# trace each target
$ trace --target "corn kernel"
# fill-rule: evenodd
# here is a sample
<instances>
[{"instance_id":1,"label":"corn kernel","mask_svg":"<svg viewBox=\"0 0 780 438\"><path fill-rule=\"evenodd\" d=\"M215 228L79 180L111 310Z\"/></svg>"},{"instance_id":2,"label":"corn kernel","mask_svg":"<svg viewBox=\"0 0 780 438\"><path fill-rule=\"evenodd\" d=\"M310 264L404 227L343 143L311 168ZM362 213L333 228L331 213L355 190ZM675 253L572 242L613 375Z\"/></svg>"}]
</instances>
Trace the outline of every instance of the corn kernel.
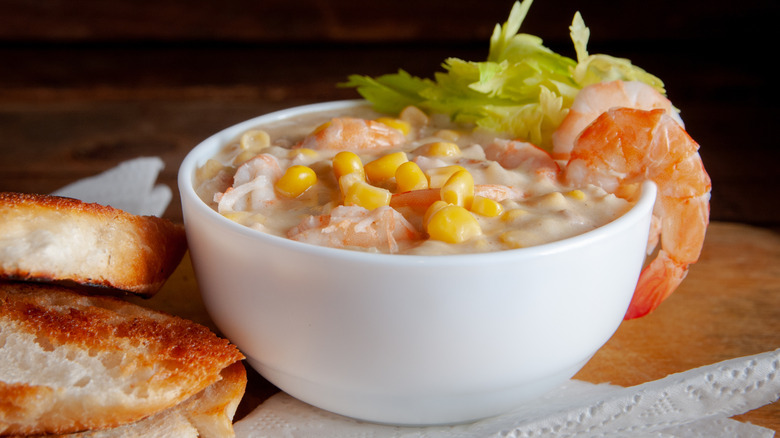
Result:
<instances>
[{"instance_id":1,"label":"corn kernel","mask_svg":"<svg viewBox=\"0 0 780 438\"><path fill-rule=\"evenodd\" d=\"M547 208L557 210L564 210L567 206L567 201L562 193L558 192L551 192L536 199L536 204L543 208Z\"/></svg>"},{"instance_id":2,"label":"corn kernel","mask_svg":"<svg viewBox=\"0 0 780 438\"><path fill-rule=\"evenodd\" d=\"M368 180L375 183L384 181L394 177L397 169L403 163L409 160L404 152L395 152L383 156L365 164L364 169Z\"/></svg>"},{"instance_id":3,"label":"corn kernel","mask_svg":"<svg viewBox=\"0 0 780 438\"><path fill-rule=\"evenodd\" d=\"M395 176L397 187L396 191L399 193L415 190L428 189L428 181L424 173L416 163L411 161L407 161L399 166L396 171Z\"/></svg>"},{"instance_id":4,"label":"corn kernel","mask_svg":"<svg viewBox=\"0 0 780 438\"><path fill-rule=\"evenodd\" d=\"M457 131L449 129L442 129L435 132L434 135L435 137L440 138L447 141L452 142L456 141L460 136L460 135Z\"/></svg>"},{"instance_id":5,"label":"corn kernel","mask_svg":"<svg viewBox=\"0 0 780 438\"><path fill-rule=\"evenodd\" d=\"M352 173L357 173L364 176L364 170L362 162L360 158L356 153L348 151L341 151L334 156L332 160L332 165L334 174L338 180L343 176Z\"/></svg>"},{"instance_id":6,"label":"corn kernel","mask_svg":"<svg viewBox=\"0 0 780 438\"><path fill-rule=\"evenodd\" d=\"M363 181L356 181L348 187L347 191L344 197L344 205L355 206L360 206L370 210L383 206L389 205L392 195L389 190L373 186Z\"/></svg>"},{"instance_id":7,"label":"corn kernel","mask_svg":"<svg viewBox=\"0 0 780 438\"><path fill-rule=\"evenodd\" d=\"M308 148L296 148L290 150L289 155L290 158L294 158L300 156L309 157L307 158L317 159L319 155L318 151Z\"/></svg>"},{"instance_id":8,"label":"corn kernel","mask_svg":"<svg viewBox=\"0 0 780 438\"><path fill-rule=\"evenodd\" d=\"M471 207L471 211L477 214L488 217L496 217L501 216L504 210L502 204L492 199L480 196L474 196Z\"/></svg>"},{"instance_id":9,"label":"corn kernel","mask_svg":"<svg viewBox=\"0 0 780 438\"><path fill-rule=\"evenodd\" d=\"M461 151L457 144L450 142L439 141L428 144L425 147L426 151L425 154L429 156L446 157L454 157L460 155Z\"/></svg>"},{"instance_id":10,"label":"corn kernel","mask_svg":"<svg viewBox=\"0 0 780 438\"><path fill-rule=\"evenodd\" d=\"M323 131L329 127L332 123L332 121L328 121L318 126L312 131L311 135L315 135Z\"/></svg>"},{"instance_id":11,"label":"corn kernel","mask_svg":"<svg viewBox=\"0 0 780 438\"><path fill-rule=\"evenodd\" d=\"M242 224L262 224L266 222L266 217L260 213L256 213L245 211L231 211L222 213L223 216L232 221Z\"/></svg>"},{"instance_id":12,"label":"corn kernel","mask_svg":"<svg viewBox=\"0 0 780 438\"><path fill-rule=\"evenodd\" d=\"M440 200L437 200L430 205L427 209L423 217L423 227L427 229L428 224L430 220L431 216L443 208L449 205L448 203Z\"/></svg>"},{"instance_id":13,"label":"corn kernel","mask_svg":"<svg viewBox=\"0 0 780 438\"><path fill-rule=\"evenodd\" d=\"M522 239L521 233L517 230L511 230L503 233L499 235L499 240L510 248L516 249L525 247L521 241Z\"/></svg>"},{"instance_id":14,"label":"corn kernel","mask_svg":"<svg viewBox=\"0 0 780 438\"><path fill-rule=\"evenodd\" d=\"M568 191L567 195L572 198L581 201L586 199L586 196L584 192L578 189Z\"/></svg>"},{"instance_id":15,"label":"corn kernel","mask_svg":"<svg viewBox=\"0 0 780 438\"><path fill-rule=\"evenodd\" d=\"M520 219L525 216L529 214L526 210L516 208L506 211L501 217L501 219L508 222L512 222Z\"/></svg>"},{"instance_id":16,"label":"corn kernel","mask_svg":"<svg viewBox=\"0 0 780 438\"><path fill-rule=\"evenodd\" d=\"M452 243L461 243L482 234L481 228L475 217L467 210L462 207L454 205L447 205L431 215L426 229L431 239Z\"/></svg>"},{"instance_id":17,"label":"corn kernel","mask_svg":"<svg viewBox=\"0 0 780 438\"><path fill-rule=\"evenodd\" d=\"M224 217L230 220L238 223L242 223L245 218L246 218L253 213L245 211L230 211L221 213L223 217Z\"/></svg>"},{"instance_id":18,"label":"corn kernel","mask_svg":"<svg viewBox=\"0 0 780 438\"><path fill-rule=\"evenodd\" d=\"M315 184L317 179L316 174L311 168L301 165L295 165L288 168L279 180L276 182L275 187L281 195L291 198L295 198L299 196Z\"/></svg>"},{"instance_id":19,"label":"corn kernel","mask_svg":"<svg viewBox=\"0 0 780 438\"><path fill-rule=\"evenodd\" d=\"M338 181L340 189L342 196L346 196L348 192L350 186L358 182L365 182L365 176L360 172L354 172L341 176Z\"/></svg>"},{"instance_id":20,"label":"corn kernel","mask_svg":"<svg viewBox=\"0 0 780 438\"><path fill-rule=\"evenodd\" d=\"M376 121L386 125L399 131L405 136L409 134L411 130L410 124L403 120L395 118L387 117L381 117L376 119Z\"/></svg>"},{"instance_id":21,"label":"corn kernel","mask_svg":"<svg viewBox=\"0 0 780 438\"><path fill-rule=\"evenodd\" d=\"M196 176L199 181L204 181L209 180L213 178L221 171L226 168L218 160L212 159L208 159L203 166L199 167L196 171Z\"/></svg>"},{"instance_id":22,"label":"corn kernel","mask_svg":"<svg viewBox=\"0 0 780 438\"><path fill-rule=\"evenodd\" d=\"M256 153L270 145L270 137L268 133L262 130L255 129L244 132L240 139L240 145L241 149L255 152Z\"/></svg>"},{"instance_id":23,"label":"corn kernel","mask_svg":"<svg viewBox=\"0 0 780 438\"><path fill-rule=\"evenodd\" d=\"M466 170L465 168L459 165L453 165L449 166L446 166L435 168L428 169L425 173L428 179L430 188L441 188L447 181L452 175L461 170Z\"/></svg>"},{"instance_id":24,"label":"corn kernel","mask_svg":"<svg viewBox=\"0 0 780 438\"><path fill-rule=\"evenodd\" d=\"M470 173L466 170L459 170L453 174L441 188L441 199L448 203L470 209L474 196L474 180Z\"/></svg>"}]
</instances>

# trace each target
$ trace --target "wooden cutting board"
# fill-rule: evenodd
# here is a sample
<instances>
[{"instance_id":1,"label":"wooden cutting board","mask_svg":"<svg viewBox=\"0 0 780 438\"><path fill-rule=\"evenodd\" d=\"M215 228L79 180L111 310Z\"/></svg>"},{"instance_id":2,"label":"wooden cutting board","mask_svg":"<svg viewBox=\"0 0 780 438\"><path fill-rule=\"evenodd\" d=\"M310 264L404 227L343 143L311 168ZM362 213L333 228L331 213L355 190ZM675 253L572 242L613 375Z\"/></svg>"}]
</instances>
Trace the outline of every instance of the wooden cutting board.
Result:
<instances>
[{"instance_id":1,"label":"wooden cutting board","mask_svg":"<svg viewBox=\"0 0 780 438\"><path fill-rule=\"evenodd\" d=\"M630 386L661 378L671 374L733 358L760 353L780 348L780 235L768 230L733 223L712 223L709 229L700 261L691 267L689 275L675 293L650 315L623 323L612 338L574 378L595 383L607 382L623 386ZM186 257L157 296L149 300L135 299L139 304L159 309L199 322L218 331L209 317L200 298L190 259ZM248 389L237 414L238 419L278 390L250 369ZM734 418L780 431L780 401Z\"/></svg>"}]
</instances>

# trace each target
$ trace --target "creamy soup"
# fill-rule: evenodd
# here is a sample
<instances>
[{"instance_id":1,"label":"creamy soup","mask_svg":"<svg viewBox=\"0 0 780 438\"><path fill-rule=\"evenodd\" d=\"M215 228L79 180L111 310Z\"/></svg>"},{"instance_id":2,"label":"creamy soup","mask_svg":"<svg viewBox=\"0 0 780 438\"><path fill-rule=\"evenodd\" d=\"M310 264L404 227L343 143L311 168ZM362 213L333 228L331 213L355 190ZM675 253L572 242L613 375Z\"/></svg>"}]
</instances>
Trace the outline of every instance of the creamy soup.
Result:
<instances>
[{"instance_id":1,"label":"creamy soup","mask_svg":"<svg viewBox=\"0 0 780 438\"><path fill-rule=\"evenodd\" d=\"M454 125L444 118L429 117L412 106L393 119L360 107L337 112L315 113L279 121L247 131L198 169L194 186L201 199L225 217L259 231L312 244L365 251L406 254L449 254L482 252L527 247L571 237L606 224L625 213L634 203L594 186L570 187L561 184L559 165L546 152L530 144L468 127Z\"/></svg>"}]
</instances>

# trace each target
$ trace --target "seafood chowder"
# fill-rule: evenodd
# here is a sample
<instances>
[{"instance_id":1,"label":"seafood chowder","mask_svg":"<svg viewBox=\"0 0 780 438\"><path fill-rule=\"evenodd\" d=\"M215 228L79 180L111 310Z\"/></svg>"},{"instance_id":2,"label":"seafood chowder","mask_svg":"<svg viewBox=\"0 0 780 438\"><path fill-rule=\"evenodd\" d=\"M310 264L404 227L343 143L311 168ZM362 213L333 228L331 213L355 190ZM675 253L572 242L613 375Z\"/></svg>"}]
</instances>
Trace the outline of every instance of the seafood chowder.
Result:
<instances>
[{"instance_id":1,"label":"seafood chowder","mask_svg":"<svg viewBox=\"0 0 780 438\"><path fill-rule=\"evenodd\" d=\"M227 218L260 231L303 242L330 247L396 254L450 254L495 251L533 246L574 236L604 225L625 213L634 203L638 184L628 184L608 192L596 183L567 184L560 164L547 152L531 144L478 129L455 125L445 116L430 116L410 105L396 117L384 116L363 105L336 113L318 113L282 120L247 131L198 169L194 186L201 199Z\"/></svg>"}]
</instances>

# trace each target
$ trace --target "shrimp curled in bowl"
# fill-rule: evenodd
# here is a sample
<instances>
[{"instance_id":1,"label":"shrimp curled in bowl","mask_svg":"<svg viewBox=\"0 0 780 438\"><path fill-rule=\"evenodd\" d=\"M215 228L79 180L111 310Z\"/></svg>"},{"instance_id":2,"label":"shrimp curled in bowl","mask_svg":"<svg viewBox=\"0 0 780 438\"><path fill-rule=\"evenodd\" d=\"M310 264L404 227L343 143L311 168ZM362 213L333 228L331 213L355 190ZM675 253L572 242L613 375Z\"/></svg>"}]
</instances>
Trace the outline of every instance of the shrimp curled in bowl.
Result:
<instances>
[{"instance_id":1,"label":"shrimp curled in bowl","mask_svg":"<svg viewBox=\"0 0 780 438\"><path fill-rule=\"evenodd\" d=\"M226 189L225 193L218 193L214 199L218 204L218 212L223 213L246 210L259 210L276 202L277 198L272 184L282 176L282 170L279 161L275 156L268 154L260 154L240 165L233 178L232 186Z\"/></svg>"},{"instance_id":2,"label":"shrimp curled in bowl","mask_svg":"<svg viewBox=\"0 0 780 438\"><path fill-rule=\"evenodd\" d=\"M709 218L709 203L711 183L698 152L699 147L677 121L661 109L643 110L628 108L613 108L603 113L577 136L571 151L571 157L562 174L566 182L574 185L595 184L615 194L620 188L651 179L659 187L653 218L660 233L660 248L656 256L642 271L625 319L641 317L654 309L673 292L687 274L688 266L697 261L701 251ZM649 246L657 240L651 236Z\"/></svg>"},{"instance_id":3,"label":"shrimp curled in bowl","mask_svg":"<svg viewBox=\"0 0 780 438\"><path fill-rule=\"evenodd\" d=\"M350 117L341 117L332 119L319 127L301 141L297 146L317 150L366 150L373 149L380 150L395 147L405 140L404 134L399 130L377 121Z\"/></svg>"},{"instance_id":4,"label":"shrimp curled in bowl","mask_svg":"<svg viewBox=\"0 0 780 438\"><path fill-rule=\"evenodd\" d=\"M339 248L359 247L364 248L373 248L385 252L394 253L399 251L399 243L415 241L421 237L412 225L398 212L389 206L381 207L371 210L357 206L341 206L335 208L328 214L307 217L295 227L289 230L288 235L290 239L317 245Z\"/></svg>"}]
</instances>

